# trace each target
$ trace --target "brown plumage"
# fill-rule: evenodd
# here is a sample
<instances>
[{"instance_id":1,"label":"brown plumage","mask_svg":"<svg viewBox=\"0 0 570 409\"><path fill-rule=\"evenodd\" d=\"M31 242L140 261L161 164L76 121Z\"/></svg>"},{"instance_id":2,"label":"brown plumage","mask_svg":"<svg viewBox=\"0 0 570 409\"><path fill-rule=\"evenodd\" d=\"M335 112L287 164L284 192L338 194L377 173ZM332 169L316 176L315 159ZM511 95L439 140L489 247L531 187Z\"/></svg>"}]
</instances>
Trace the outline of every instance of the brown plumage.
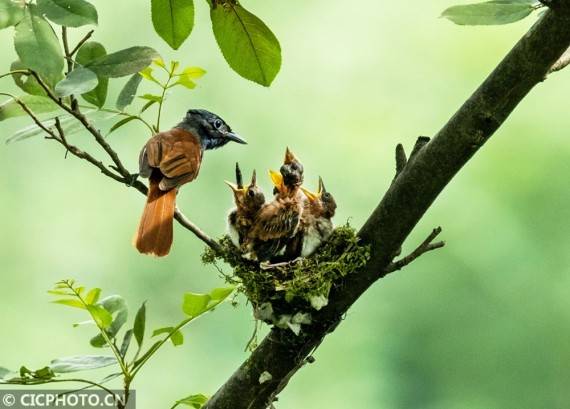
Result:
<instances>
[{"instance_id":1,"label":"brown plumage","mask_svg":"<svg viewBox=\"0 0 570 409\"><path fill-rule=\"evenodd\" d=\"M256 174L254 169L250 184L244 187L241 172L236 162L236 184L225 181L232 190L234 195L235 208L231 210L228 216L228 229L230 237L234 245L239 248L243 244L251 229L259 211L265 203L265 198L261 188L257 185Z\"/></svg>"},{"instance_id":2,"label":"brown plumage","mask_svg":"<svg viewBox=\"0 0 570 409\"><path fill-rule=\"evenodd\" d=\"M246 245L248 252L246 257L263 261L267 261L283 252L288 240L296 234L300 221L303 208L303 204L299 199L299 186L296 185L290 186L285 185L282 174L272 171L270 174L274 184L277 189L277 193L274 200L261 208L249 233Z\"/></svg>"},{"instance_id":3,"label":"brown plumage","mask_svg":"<svg viewBox=\"0 0 570 409\"><path fill-rule=\"evenodd\" d=\"M139 252L160 257L168 255L173 239L173 221L177 191L180 186L195 179L198 175L202 159L202 150L199 138L189 131L179 128L174 128L168 131L162 132L152 137L142 149L139 160L140 175L151 179L146 203L134 241L135 246Z\"/></svg>"},{"instance_id":4,"label":"brown plumage","mask_svg":"<svg viewBox=\"0 0 570 409\"><path fill-rule=\"evenodd\" d=\"M322 179L319 177L319 183L318 192L315 194L304 188L301 188L307 197L309 202L304 209L301 221L298 235L300 240L298 251L300 256L307 257L314 253L317 248L330 237L334 228L332 220L336 212L336 203L331 193L327 192Z\"/></svg>"}]
</instances>

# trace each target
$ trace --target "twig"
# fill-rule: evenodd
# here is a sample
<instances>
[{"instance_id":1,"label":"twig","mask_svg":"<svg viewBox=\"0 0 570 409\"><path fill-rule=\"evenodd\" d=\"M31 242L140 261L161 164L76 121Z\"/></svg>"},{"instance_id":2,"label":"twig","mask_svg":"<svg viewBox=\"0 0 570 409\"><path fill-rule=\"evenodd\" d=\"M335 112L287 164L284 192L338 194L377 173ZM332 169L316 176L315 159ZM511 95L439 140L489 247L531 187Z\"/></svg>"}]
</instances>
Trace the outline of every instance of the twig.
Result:
<instances>
[{"instance_id":1,"label":"twig","mask_svg":"<svg viewBox=\"0 0 570 409\"><path fill-rule=\"evenodd\" d=\"M419 136L417 139L412 151L410 155L410 159L414 158L430 141L430 138L426 136Z\"/></svg>"},{"instance_id":2,"label":"twig","mask_svg":"<svg viewBox=\"0 0 570 409\"><path fill-rule=\"evenodd\" d=\"M570 64L570 47L550 69L549 68L548 74L562 70Z\"/></svg>"},{"instance_id":3,"label":"twig","mask_svg":"<svg viewBox=\"0 0 570 409\"><path fill-rule=\"evenodd\" d=\"M47 94L48 97L60 107L73 116L81 123L86 130L90 132L97 142L105 151L114 163L117 170L124 178L129 179L131 176L130 172L125 168L118 156L118 155L107 142L103 136L89 121L79 110L77 106L74 109L66 105L61 99L56 96L53 92L35 71L30 70L30 72Z\"/></svg>"},{"instance_id":4,"label":"twig","mask_svg":"<svg viewBox=\"0 0 570 409\"><path fill-rule=\"evenodd\" d=\"M398 144L396 147L395 155L396 159L396 176L397 176L403 171L407 164L407 159L406 154L404 148L402 144Z\"/></svg>"},{"instance_id":5,"label":"twig","mask_svg":"<svg viewBox=\"0 0 570 409\"><path fill-rule=\"evenodd\" d=\"M79 42L69 54L70 57L73 57L85 42L86 42L90 39L94 32L94 30L90 30Z\"/></svg>"},{"instance_id":6,"label":"twig","mask_svg":"<svg viewBox=\"0 0 570 409\"><path fill-rule=\"evenodd\" d=\"M221 253L222 249L220 245L206 234L197 226L192 222L177 208L175 210L174 218L183 226L194 233L195 235L209 246L216 252Z\"/></svg>"},{"instance_id":7,"label":"twig","mask_svg":"<svg viewBox=\"0 0 570 409\"><path fill-rule=\"evenodd\" d=\"M445 242L440 241L433 243L433 241L442 231L441 227L436 227L430 234L413 252L397 261L392 263L383 271L387 274L401 269L411 263L422 255L430 251L441 248L445 246Z\"/></svg>"}]
</instances>

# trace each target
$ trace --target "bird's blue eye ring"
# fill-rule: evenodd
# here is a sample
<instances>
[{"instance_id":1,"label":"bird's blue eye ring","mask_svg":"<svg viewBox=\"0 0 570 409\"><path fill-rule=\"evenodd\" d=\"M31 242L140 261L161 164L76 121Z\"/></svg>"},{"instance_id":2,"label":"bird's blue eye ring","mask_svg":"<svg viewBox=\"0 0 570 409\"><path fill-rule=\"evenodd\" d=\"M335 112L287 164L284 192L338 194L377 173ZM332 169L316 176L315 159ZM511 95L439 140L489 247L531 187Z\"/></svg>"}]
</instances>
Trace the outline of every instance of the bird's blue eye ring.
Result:
<instances>
[{"instance_id":1,"label":"bird's blue eye ring","mask_svg":"<svg viewBox=\"0 0 570 409\"><path fill-rule=\"evenodd\" d=\"M219 129L221 128L223 124L221 120L220 119L216 119L213 124L213 125L215 129Z\"/></svg>"}]
</instances>

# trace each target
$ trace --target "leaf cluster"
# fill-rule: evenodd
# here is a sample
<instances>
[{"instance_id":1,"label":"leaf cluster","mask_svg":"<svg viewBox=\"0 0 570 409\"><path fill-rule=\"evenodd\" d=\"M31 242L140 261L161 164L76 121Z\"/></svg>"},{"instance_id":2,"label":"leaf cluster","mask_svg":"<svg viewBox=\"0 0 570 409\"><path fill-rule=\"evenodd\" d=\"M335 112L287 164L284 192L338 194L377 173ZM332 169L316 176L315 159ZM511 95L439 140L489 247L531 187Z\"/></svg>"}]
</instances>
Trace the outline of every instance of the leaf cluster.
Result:
<instances>
[{"instance_id":1,"label":"leaf cluster","mask_svg":"<svg viewBox=\"0 0 570 409\"><path fill-rule=\"evenodd\" d=\"M64 280L57 283L49 293L57 298L52 303L79 309L88 313L90 319L73 325L75 327L95 325L98 333L89 341L92 347L110 350L112 354L98 355L86 355L65 357L52 360L49 365L37 370L31 370L23 365L17 373L0 367L0 383L16 385L35 385L63 381L81 382L107 390L103 385L110 380L121 377L127 390L135 377L142 368L166 342L171 341L174 346L183 345L184 339L181 330L192 321L213 310L233 292L233 287L217 288L206 294L188 292L184 294L182 305L183 319L173 325L164 326L154 329L150 337L158 339L145 350L147 306L145 302L140 306L131 327L122 331L128 320L128 308L125 299L117 294L101 298L102 289L98 288L87 289L78 285L72 280ZM86 379L62 378L64 374L103 368L111 366L116 368L100 382L94 382ZM175 403L199 408L198 403L206 401L204 395L193 395ZM134 337L136 349L128 353Z\"/></svg>"},{"instance_id":2,"label":"leaf cluster","mask_svg":"<svg viewBox=\"0 0 570 409\"><path fill-rule=\"evenodd\" d=\"M241 76L264 86L269 86L273 81L281 68L281 47L276 37L263 21L234 0L207 0L210 7L210 17L215 38L220 49L225 59L232 69ZM177 51L190 35L194 26L195 8L193 0L151 0L152 21L155 31L170 47Z\"/></svg>"}]
</instances>

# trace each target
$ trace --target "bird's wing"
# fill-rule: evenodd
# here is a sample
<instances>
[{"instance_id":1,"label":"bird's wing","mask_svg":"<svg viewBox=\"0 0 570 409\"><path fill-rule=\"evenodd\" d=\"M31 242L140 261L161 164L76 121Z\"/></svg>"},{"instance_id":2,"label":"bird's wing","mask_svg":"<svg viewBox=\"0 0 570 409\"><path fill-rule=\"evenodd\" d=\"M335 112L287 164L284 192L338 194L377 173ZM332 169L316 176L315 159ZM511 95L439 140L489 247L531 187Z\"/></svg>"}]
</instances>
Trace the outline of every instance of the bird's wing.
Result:
<instances>
[{"instance_id":1,"label":"bird's wing","mask_svg":"<svg viewBox=\"0 0 570 409\"><path fill-rule=\"evenodd\" d=\"M159 169L164 176L160 184L160 190L168 190L194 180L198 175L202 158L202 151L198 138L189 132L175 127L174 129L157 134L147 143L141 154L140 167L140 171L147 171L148 167Z\"/></svg>"},{"instance_id":2,"label":"bird's wing","mask_svg":"<svg viewBox=\"0 0 570 409\"><path fill-rule=\"evenodd\" d=\"M300 219L300 209L297 203L290 201L280 201L276 200L262 208L256 219L251 235L256 238L264 241L292 236L296 232Z\"/></svg>"}]
</instances>

